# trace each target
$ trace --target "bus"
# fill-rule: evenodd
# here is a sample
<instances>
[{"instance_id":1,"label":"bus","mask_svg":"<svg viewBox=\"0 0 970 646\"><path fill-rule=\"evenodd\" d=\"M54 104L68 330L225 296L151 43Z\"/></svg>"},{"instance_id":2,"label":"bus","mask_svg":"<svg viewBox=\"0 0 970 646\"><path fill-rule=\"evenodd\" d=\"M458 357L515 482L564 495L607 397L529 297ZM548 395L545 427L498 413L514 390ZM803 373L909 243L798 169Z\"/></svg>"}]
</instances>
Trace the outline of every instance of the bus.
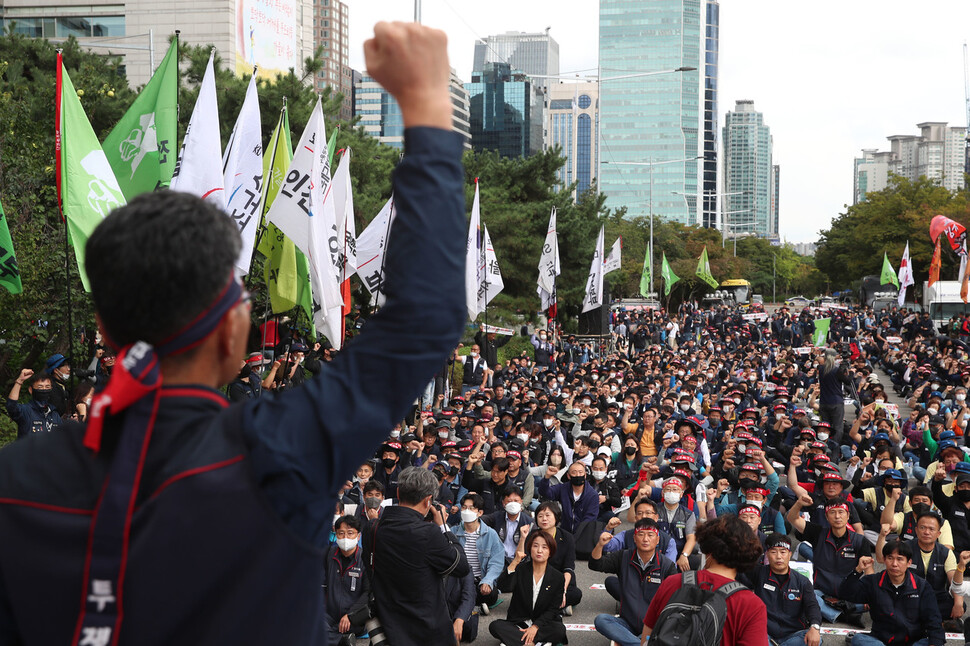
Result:
<instances>
[{"instance_id":1,"label":"bus","mask_svg":"<svg viewBox=\"0 0 970 646\"><path fill-rule=\"evenodd\" d=\"M751 296L752 288L750 281L742 279L730 279L722 282L719 287L718 292L721 292L720 297L727 301L733 301L737 305L747 305Z\"/></svg>"}]
</instances>

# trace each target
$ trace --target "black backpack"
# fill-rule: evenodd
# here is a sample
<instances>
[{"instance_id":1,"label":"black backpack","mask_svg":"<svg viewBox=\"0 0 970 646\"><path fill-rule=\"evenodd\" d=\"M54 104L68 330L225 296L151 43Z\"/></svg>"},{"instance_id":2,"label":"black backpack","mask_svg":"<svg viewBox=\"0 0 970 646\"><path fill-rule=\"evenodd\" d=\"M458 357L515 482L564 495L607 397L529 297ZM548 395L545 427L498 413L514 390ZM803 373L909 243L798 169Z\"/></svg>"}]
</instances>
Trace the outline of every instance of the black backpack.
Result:
<instances>
[{"instance_id":1,"label":"black backpack","mask_svg":"<svg viewBox=\"0 0 970 646\"><path fill-rule=\"evenodd\" d=\"M747 588L735 580L713 590L702 587L698 584L696 572L691 570L681 574L681 586L670 598L657 620L650 637L650 646L669 646L680 645L703 646L719 646L727 612L727 599L736 592Z\"/></svg>"}]
</instances>

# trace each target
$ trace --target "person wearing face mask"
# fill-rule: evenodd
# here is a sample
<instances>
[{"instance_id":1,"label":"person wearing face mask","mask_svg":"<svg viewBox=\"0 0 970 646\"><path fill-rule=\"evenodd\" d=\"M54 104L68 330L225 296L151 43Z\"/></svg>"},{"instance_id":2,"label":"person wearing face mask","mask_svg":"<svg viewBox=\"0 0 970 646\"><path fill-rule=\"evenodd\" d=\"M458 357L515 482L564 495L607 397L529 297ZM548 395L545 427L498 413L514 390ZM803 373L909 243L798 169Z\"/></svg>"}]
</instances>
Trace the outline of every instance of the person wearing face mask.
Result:
<instances>
[{"instance_id":1,"label":"person wearing face mask","mask_svg":"<svg viewBox=\"0 0 970 646\"><path fill-rule=\"evenodd\" d=\"M689 560L693 553L696 542L695 536L696 516L688 510L681 502L684 491L684 485L680 478L672 477L664 481L662 491L663 505L659 512L658 527L672 537L677 544L679 554L676 564L682 573L692 568Z\"/></svg>"},{"instance_id":2,"label":"person wearing face mask","mask_svg":"<svg viewBox=\"0 0 970 646\"><path fill-rule=\"evenodd\" d=\"M22 369L8 395L6 406L7 413L16 424L18 429L17 434L18 439L37 432L49 432L60 428L62 423L62 417L49 403L53 387L51 377L46 373L35 374L31 369ZM31 401L25 404L19 402L22 387L26 382Z\"/></svg>"},{"instance_id":3,"label":"person wearing face mask","mask_svg":"<svg viewBox=\"0 0 970 646\"><path fill-rule=\"evenodd\" d=\"M480 346L476 343L471 348L469 355L462 360L458 353L458 349L454 351L453 361L462 361L463 369L461 392L463 398L469 391L473 391L486 388L488 364L480 355Z\"/></svg>"},{"instance_id":4,"label":"person wearing face mask","mask_svg":"<svg viewBox=\"0 0 970 646\"><path fill-rule=\"evenodd\" d=\"M531 336L530 340L534 348L534 357L536 365L540 370L546 370L551 366L554 359L555 349L553 345L550 341L546 330L540 330Z\"/></svg>"},{"instance_id":5,"label":"person wearing face mask","mask_svg":"<svg viewBox=\"0 0 970 646\"><path fill-rule=\"evenodd\" d=\"M68 384L71 374L71 366L63 354L53 354L47 361L45 365L45 372L52 378L52 391L49 400L50 405L61 415L66 414L71 397L71 391Z\"/></svg>"},{"instance_id":6,"label":"person wearing face mask","mask_svg":"<svg viewBox=\"0 0 970 646\"><path fill-rule=\"evenodd\" d=\"M621 502L620 490L616 483L608 475L608 459L602 455L598 455L592 462L590 475L598 495L599 505L599 511L598 520L605 523L615 516L613 508L620 506Z\"/></svg>"},{"instance_id":7,"label":"person wearing face mask","mask_svg":"<svg viewBox=\"0 0 970 646\"><path fill-rule=\"evenodd\" d=\"M480 606L482 614L488 615L490 607L496 604L499 592L498 581L506 564L502 542L495 530L480 521L484 511L484 502L480 494L470 493L461 498L460 524L451 527L451 532L456 536L464 551L474 577L476 589L476 598L475 605Z\"/></svg>"},{"instance_id":8,"label":"person wearing face mask","mask_svg":"<svg viewBox=\"0 0 970 646\"><path fill-rule=\"evenodd\" d=\"M385 498L383 485L379 482L372 479L367 482L363 487L363 493L362 504L358 505L355 515L361 520L362 524L366 526L380 518L383 514L386 508L383 504Z\"/></svg>"},{"instance_id":9,"label":"person wearing face mask","mask_svg":"<svg viewBox=\"0 0 970 646\"><path fill-rule=\"evenodd\" d=\"M353 637L366 634L367 630L364 625L369 618L370 580L366 573L359 542L361 523L356 517L348 515L339 517L334 524L336 543L330 547L324 559L325 570L323 587L326 600L327 622L329 630L328 646L349 646L354 643Z\"/></svg>"},{"instance_id":10,"label":"person wearing face mask","mask_svg":"<svg viewBox=\"0 0 970 646\"><path fill-rule=\"evenodd\" d=\"M239 374L227 387L226 391L228 399L232 402L244 401L260 397L262 393L261 379L254 369L260 367L263 362L262 353L256 352L242 362Z\"/></svg>"},{"instance_id":11,"label":"person wearing face mask","mask_svg":"<svg viewBox=\"0 0 970 646\"><path fill-rule=\"evenodd\" d=\"M946 494L943 480L934 479L931 486L934 502L951 528L954 552L959 554L970 549L970 471L962 468L954 472L955 478L952 495Z\"/></svg>"},{"instance_id":12,"label":"person wearing face mask","mask_svg":"<svg viewBox=\"0 0 970 646\"><path fill-rule=\"evenodd\" d=\"M903 490L894 490L891 504L884 509L881 518L881 524L889 526L889 530L899 535L902 540L913 541L917 539L917 522L920 515L928 511L934 511L939 512L933 504L932 490L924 486L915 486L909 492L908 505L904 506L905 512L895 513L895 502L903 496ZM949 548L953 550L954 542L950 525L945 519L940 530L939 542Z\"/></svg>"},{"instance_id":13,"label":"person wearing face mask","mask_svg":"<svg viewBox=\"0 0 970 646\"><path fill-rule=\"evenodd\" d=\"M396 441L389 441L382 445L380 453L381 458L381 462L372 479L381 483L384 488L385 496L392 499L397 497L398 480L402 470L399 464L400 454L402 447L400 443Z\"/></svg>"},{"instance_id":14,"label":"person wearing face mask","mask_svg":"<svg viewBox=\"0 0 970 646\"><path fill-rule=\"evenodd\" d=\"M512 339L512 335L498 335L493 332L485 333L485 327L483 323L476 333L474 339L475 343L480 347L484 359L487 366L498 366L498 349L506 345Z\"/></svg>"},{"instance_id":15,"label":"person wearing face mask","mask_svg":"<svg viewBox=\"0 0 970 646\"><path fill-rule=\"evenodd\" d=\"M516 548L521 537L521 532L524 527L530 526L535 522L528 512L524 511L521 502L521 492L511 487L502 499L503 508L482 517L482 522L495 530L502 542L505 555L505 563L509 564L514 557ZM508 591L506 578L503 574L499 581L499 588L503 591Z\"/></svg>"},{"instance_id":16,"label":"person wearing face mask","mask_svg":"<svg viewBox=\"0 0 970 646\"><path fill-rule=\"evenodd\" d=\"M455 643L453 623L449 615L443 580L447 576L463 577L471 571L465 552L453 533L447 531L446 520L432 501L438 486L435 476L426 469L411 467L401 472L398 487L399 506L388 507L373 530L364 532L364 555L371 572L375 614L394 643L408 645Z\"/></svg>"},{"instance_id":17,"label":"person wearing face mask","mask_svg":"<svg viewBox=\"0 0 970 646\"><path fill-rule=\"evenodd\" d=\"M837 362L838 354L833 348L826 348L818 358L818 365L820 390L819 409L820 417L831 425L834 438L837 442L841 442L843 431L845 408L843 387L851 387L851 382L844 365Z\"/></svg>"},{"instance_id":18,"label":"person wearing face mask","mask_svg":"<svg viewBox=\"0 0 970 646\"><path fill-rule=\"evenodd\" d=\"M561 505L562 511L561 527L575 535L581 523L595 521L599 512L599 498L595 488L588 483L586 465L579 461L571 463L567 471L568 480L558 485L551 485L549 478L560 470L554 466L547 467L544 477L540 480L538 490L541 497L545 500L555 500Z\"/></svg>"}]
</instances>

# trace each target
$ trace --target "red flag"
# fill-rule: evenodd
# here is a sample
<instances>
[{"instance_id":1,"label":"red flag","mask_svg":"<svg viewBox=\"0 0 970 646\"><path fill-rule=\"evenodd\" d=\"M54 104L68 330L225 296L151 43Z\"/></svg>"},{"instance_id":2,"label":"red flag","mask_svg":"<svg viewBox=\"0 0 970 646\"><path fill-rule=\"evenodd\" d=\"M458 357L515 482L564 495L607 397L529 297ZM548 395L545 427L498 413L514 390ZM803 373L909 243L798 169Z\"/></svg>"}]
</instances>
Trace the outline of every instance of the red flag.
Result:
<instances>
[{"instance_id":1,"label":"red flag","mask_svg":"<svg viewBox=\"0 0 970 646\"><path fill-rule=\"evenodd\" d=\"M340 288L342 300L341 317L341 330L342 338L346 340L346 316L351 312L351 294L350 281L349 278L341 283Z\"/></svg>"},{"instance_id":2,"label":"red flag","mask_svg":"<svg viewBox=\"0 0 970 646\"><path fill-rule=\"evenodd\" d=\"M940 239L936 238L934 250L929 271L929 276L927 286L929 287L939 280L939 277L941 265L941 252Z\"/></svg>"},{"instance_id":3,"label":"red flag","mask_svg":"<svg viewBox=\"0 0 970 646\"><path fill-rule=\"evenodd\" d=\"M966 252L964 245L967 235L966 227L955 221L942 215L937 215L932 218L930 225L930 233L931 239L937 239L943 233L947 238L953 251L959 255L964 255Z\"/></svg>"}]
</instances>

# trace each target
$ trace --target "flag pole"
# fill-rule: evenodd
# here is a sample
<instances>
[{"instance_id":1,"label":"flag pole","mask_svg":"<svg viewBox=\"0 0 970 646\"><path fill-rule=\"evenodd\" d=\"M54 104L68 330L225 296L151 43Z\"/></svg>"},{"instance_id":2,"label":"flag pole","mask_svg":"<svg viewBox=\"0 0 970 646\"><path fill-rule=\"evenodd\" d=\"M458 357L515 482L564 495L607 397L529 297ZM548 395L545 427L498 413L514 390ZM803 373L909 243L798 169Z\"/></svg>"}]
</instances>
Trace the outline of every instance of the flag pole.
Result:
<instances>
[{"instance_id":1,"label":"flag pole","mask_svg":"<svg viewBox=\"0 0 970 646\"><path fill-rule=\"evenodd\" d=\"M269 190L269 178L264 178L263 187L264 192L260 210L261 210L260 220L254 245L254 249L258 249L262 238L267 228L265 221L265 217L267 209L266 205L268 200ZM277 128L277 138L270 141L272 148L269 167L271 174L275 164L275 160L279 134ZM287 108L287 100L285 96L283 98L283 105L280 111L280 122L282 125L282 117Z\"/></svg>"},{"instance_id":2,"label":"flag pole","mask_svg":"<svg viewBox=\"0 0 970 646\"><path fill-rule=\"evenodd\" d=\"M381 264L377 289L377 293L374 295L376 311L380 309L380 298L384 290L384 275L385 263L387 255L386 251L386 247L389 243L389 235L391 226L394 216L393 194L391 200L390 212L387 223L384 241L385 249L381 259ZM402 153L401 158L404 158Z\"/></svg>"},{"instance_id":3,"label":"flag pole","mask_svg":"<svg viewBox=\"0 0 970 646\"><path fill-rule=\"evenodd\" d=\"M56 146L56 155L58 202L64 228L65 267L67 307L67 330L69 345L69 361L73 369L74 361L72 300L69 243L69 226L64 212L63 195L66 188L62 183L61 171L61 161L63 141L62 106L62 76L63 70L62 49L56 49L56 107L55 114Z\"/></svg>"}]
</instances>

